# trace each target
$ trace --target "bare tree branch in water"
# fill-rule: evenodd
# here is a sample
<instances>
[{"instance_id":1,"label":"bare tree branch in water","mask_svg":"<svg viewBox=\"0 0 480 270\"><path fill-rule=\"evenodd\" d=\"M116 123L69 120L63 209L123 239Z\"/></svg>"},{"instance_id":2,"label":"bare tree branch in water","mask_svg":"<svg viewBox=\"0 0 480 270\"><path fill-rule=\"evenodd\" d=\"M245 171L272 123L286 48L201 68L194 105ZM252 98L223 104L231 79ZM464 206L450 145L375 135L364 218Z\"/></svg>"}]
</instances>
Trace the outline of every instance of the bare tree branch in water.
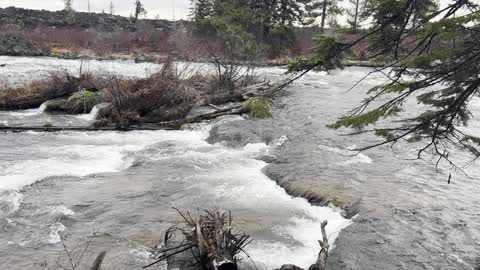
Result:
<instances>
[{"instance_id":1,"label":"bare tree branch in water","mask_svg":"<svg viewBox=\"0 0 480 270\"><path fill-rule=\"evenodd\" d=\"M93 232L91 236L88 237L84 244L77 243L74 247L70 247L67 243L67 235L60 234L60 242L63 248L64 255L63 259L59 256L56 261L56 265L61 268L67 270L72 270L81 269L84 262L85 256L89 250L91 244L97 232ZM103 250L97 257L93 264L90 268L92 270L101 270L101 265L106 254ZM46 262L44 266L47 266ZM80 250L77 249L80 248Z\"/></svg>"}]
</instances>

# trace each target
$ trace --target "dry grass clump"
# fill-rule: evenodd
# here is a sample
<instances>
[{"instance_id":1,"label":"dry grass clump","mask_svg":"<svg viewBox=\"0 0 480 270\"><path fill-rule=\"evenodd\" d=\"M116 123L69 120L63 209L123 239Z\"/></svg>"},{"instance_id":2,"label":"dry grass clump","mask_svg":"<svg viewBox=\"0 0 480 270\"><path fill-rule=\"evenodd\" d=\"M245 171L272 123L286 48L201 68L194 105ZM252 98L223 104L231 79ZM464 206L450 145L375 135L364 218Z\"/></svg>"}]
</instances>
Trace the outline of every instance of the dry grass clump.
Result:
<instances>
[{"instance_id":1,"label":"dry grass clump","mask_svg":"<svg viewBox=\"0 0 480 270\"><path fill-rule=\"evenodd\" d=\"M103 92L94 92L85 90L81 90L81 91L73 93L67 100L64 105L65 110L72 114L88 113L92 110L94 106L105 101L106 100L105 96Z\"/></svg>"},{"instance_id":2,"label":"dry grass clump","mask_svg":"<svg viewBox=\"0 0 480 270\"><path fill-rule=\"evenodd\" d=\"M103 101L101 94L97 93L106 86L106 82L105 78L87 73L83 74L79 77L74 76L65 71L61 72L52 72L44 79L31 82L28 86L14 87L9 87L5 88L0 91L0 110L16 110L37 108L44 102L55 99L72 97L65 105L67 112L74 113L84 113L91 110L91 104L95 105ZM82 90L83 94L73 94Z\"/></svg>"},{"instance_id":3,"label":"dry grass clump","mask_svg":"<svg viewBox=\"0 0 480 270\"><path fill-rule=\"evenodd\" d=\"M7 88L0 92L0 110L13 110L37 108L43 103L48 100L54 99L71 95L73 93L79 90L80 83L80 79L65 72L61 72L57 73L51 73L46 79L42 80L33 81L29 86L13 88Z\"/></svg>"}]
</instances>

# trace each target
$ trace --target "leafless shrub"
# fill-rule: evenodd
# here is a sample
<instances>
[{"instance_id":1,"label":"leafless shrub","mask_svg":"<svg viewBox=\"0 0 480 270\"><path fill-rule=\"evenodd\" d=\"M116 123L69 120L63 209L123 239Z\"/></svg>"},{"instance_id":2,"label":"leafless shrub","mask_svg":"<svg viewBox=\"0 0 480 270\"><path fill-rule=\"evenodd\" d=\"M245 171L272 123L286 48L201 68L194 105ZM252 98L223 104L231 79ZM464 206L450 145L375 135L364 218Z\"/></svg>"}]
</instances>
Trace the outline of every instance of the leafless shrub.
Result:
<instances>
[{"instance_id":1,"label":"leafless shrub","mask_svg":"<svg viewBox=\"0 0 480 270\"><path fill-rule=\"evenodd\" d=\"M245 44L242 44L240 40L239 43L229 43L229 46L225 46L221 43L209 42L207 46L210 59L209 61L212 66L213 64L217 79L217 88L222 91L227 92L232 92L237 87L245 86L253 82L256 78L255 71L254 54L245 53Z\"/></svg>"},{"instance_id":2,"label":"leafless shrub","mask_svg":"<svg viewBox=\"0 0 480 270\"><path fill-rule=\"evenodd\" d=\"M96 124L115 123L121 126L126 126L137 121L141 116L144 122L152 121L154 122L165 121L182 118L186 116L190 110L196 103L198 96L198 92L191 88L189 86L182 77L186 69L175 69L171 60L167 60L160 71L145 79L123 79L113 75L109 75L108 84L106 90L107 95L112 101L110 109L106 109L100 113L99 118L108 118L110 121L103 120Z\"/></svg>"}]
</instances>

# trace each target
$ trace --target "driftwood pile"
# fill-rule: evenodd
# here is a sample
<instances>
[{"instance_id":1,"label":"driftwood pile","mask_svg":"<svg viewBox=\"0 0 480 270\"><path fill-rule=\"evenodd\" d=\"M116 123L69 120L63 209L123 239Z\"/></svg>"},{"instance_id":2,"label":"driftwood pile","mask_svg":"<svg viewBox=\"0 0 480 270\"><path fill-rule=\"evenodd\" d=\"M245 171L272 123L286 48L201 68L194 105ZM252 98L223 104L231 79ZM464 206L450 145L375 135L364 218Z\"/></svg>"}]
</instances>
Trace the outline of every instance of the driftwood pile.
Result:
<instances>
[{"instance_id":1,"label":"driftwood pile","mask_svg":"<svg viewBox=\"0 0 480 270\"><path fill-rule=\"evenodd\" d=\"M198 218L194 218L188 211L185 212L175 209L184 220L184 225L171 227L166 233L164 241L164 247L158 251L159 256L156 261L144 267L147 268L160 262L168 259L180 253L190 251L195 259L197 268L209 270L238 270L237 262L238 255L244 251L245 246L251 242L249 235L233 232L233 219L230 212L221 211L217 209L213 210L206 210L199 215ZM178 232L184 240L171 246L172 239L174 239Z\"/></svg>"}]
</instances>

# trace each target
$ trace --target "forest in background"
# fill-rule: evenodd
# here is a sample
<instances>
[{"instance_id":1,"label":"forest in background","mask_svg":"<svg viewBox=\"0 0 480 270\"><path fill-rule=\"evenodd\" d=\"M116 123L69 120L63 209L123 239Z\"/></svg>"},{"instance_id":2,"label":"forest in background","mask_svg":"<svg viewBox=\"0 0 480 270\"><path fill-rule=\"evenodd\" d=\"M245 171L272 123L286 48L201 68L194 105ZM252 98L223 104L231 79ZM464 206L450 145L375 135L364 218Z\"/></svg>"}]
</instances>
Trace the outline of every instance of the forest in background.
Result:
<instances>
[{"instance_id":1,"label":"forest in background","mask_svg":"<svg viewBox=\"0 0 480 270\"><path fill-rule=\"evenodd\" d=\"M65 9L60 11L30 10L12 7L0 9L0 54L5 55L47 55L70 58L98 58L105 59L132 58L142 61L165 59L167 55L174 55L179 59L196 60L200 61L209 57L211 49L220 50L226 49L225 42L238 42L240 39L250 55L255 52L255 59L269 60L276 59L281 63L299 56L309 56L315 44L313 38L323 33L342 37L347 40L354 40L365 26L366 14L366 2L358 0L352 0L353 9L341 9L336 1L255 1L213 1L199 0L192 2L189 20L171 21L145 18L147 11L139 0L132 7L132 14L130 18L115 15L113 4L110 11L101 13L77 12L66 2ZM351 57L355 59L361 59L367 44L363 43L356 46ZM340 14L348 17L348 25L341 26L335 21Z\"/></svg>"}]
</instances>

